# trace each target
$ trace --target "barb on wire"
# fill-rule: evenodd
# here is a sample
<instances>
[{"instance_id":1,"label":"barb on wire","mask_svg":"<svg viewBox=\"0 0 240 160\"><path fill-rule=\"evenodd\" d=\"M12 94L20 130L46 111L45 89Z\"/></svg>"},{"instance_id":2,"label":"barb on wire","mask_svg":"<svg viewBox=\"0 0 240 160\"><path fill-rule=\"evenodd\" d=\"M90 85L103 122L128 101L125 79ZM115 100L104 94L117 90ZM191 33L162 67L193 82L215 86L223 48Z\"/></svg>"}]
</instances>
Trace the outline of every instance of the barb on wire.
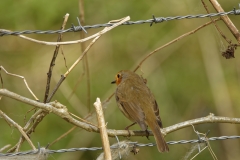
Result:
<instances>
[{"instance_id":1,"label":"barb on wire","mask_svg":"<svg viewBox=\"0 0 240 160\"><path fill-rule=\"evenodd\" d=\"M150 23L150 27L151 25L152 27L153 23L158 23L166 21L175 20L187 19L200 18L213 17L217 16L232 15L239 15L240 13L240 9L238 9L234 8L234 9L228 12L223 12L206 14L190 15L183 16L165 17L155 17L154 14L152 19L145 20L131 21L129 21L122 24L123 25L130 25L139 24ZM108 27L114 25L110 23L100 24L90 25L82 26L79 22L79 26L76 26L72 25L72 27L68 29L64 30L48 30L44 31L38 30L33 30L15 31L0 30L0 36L8 35L12 35L31 34L56 34L69 32L73 32L82 31L82 29L85 33L87 29L104 27Z\"/></svg>"},{"instance_id":2,"label":"barb on wire","mask_svg":"<svg viewBox=\"0 0 240 160\"><path fill-rule=\"evenodd\" d=\"M155 24L158 23L165 21L167 21L167 19L163 17L157 18L153 15L152 14L153 19L151 23L150 24L150 28L153 24L154 22Z\"/></svg>"},{"instance_id":3,"label":"barb on wire","mask_svg":"<svg viewBox=\"0 0 240 160\"><path fill-rule=\"evenodd\" d=\"M239 15L240 14L240 10L236 10L235 6L233 10L235 15ZM240 2L239 4L239 9L240 7Z\"/></svg>"},{"instance_id":4,"label":"barb on wire","mask_svg":"<svg viewBox=\"0 0 240 160\"><path fill-rule=\"evenodd\" d=\"M74 32L80 31L83 30L86 34L87 32L83 26L82 26L78 17L77 16L78 24L80 26L74 26L72 23L72 28Z\"/></svg>"},{"instance_id":5,"label":"barb on wire","mask_svg":"<svg viewBox=\"0 0 240 160\"><path fill-rule=\"evenodd\" d=\"M38 150L33 150L24 152L12 153L0 153L0 157L3 156L10 156L23 155L32 154L36 154L40 152L44 152L46 154L63 153L67 152L84 151L95 151L104 149L101 147L81 148L72 148L68 149L52 150L48 150L44 147L40 148L38 146ZM169 141L166 143L172 145L179 144L194 143L198 143L202 141L198 139L193 139L195 140L187 140L173 141ZM214 137L208 138L208 141L224 140L231 139L239 139L240 137L240 136L222 136L220 137ZM141 144L143 143L131 142L125 142L129 145L133 147L133 146L142 147L150 147L155 146L157 145L153 143ZM110 147L111 149L115 149L119 148L119 145L115 145ZM205 143L205 140L202 142Z\"/></svg>"}]
</instances>

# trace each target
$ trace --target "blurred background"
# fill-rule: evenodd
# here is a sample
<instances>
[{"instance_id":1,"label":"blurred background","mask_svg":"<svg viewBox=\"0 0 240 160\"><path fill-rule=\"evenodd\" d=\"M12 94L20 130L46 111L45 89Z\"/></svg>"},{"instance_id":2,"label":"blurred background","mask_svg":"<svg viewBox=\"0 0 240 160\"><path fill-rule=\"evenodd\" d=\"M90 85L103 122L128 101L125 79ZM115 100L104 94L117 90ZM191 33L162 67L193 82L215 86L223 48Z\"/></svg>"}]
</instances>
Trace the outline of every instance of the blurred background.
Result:
<instances>
[{"instance_id":1,"label":"blurred background","mask_svg":"<svg viewBox=\"0 0 240 160\"><path fill-rule=\"evenodd\" d=\"M160 113L164 127L170 126L188 120L203 117L212 113L217 116L240 117L240 71L239 66L240 62L239 51L236 51L235 58L226 60L221 54L229 46L217 31L214 26L210 25L156 53L146 60L137 72L145 78L149 87L155 96L160 108ZM88 92L86 72L82 62L72 71L56 93L52 100L56 100L67 106L69 111L81 117L86 116L90 111L94 111L93 104L98 96L103 102L115 91L116 86L110 84L117 72L124 69L133 70L144 57L152 51L179 36L194 29L210 20L208 17L199 19L191 19L177 20L156 24L151 27L147 24L124 26L118 27L103 35L88 52L88 58L90 81L90 109L88 105ZM76 25L79 14L79 1L75 0L70 1L17 1L9 0L0 2L0 28L14 31L29 30L56 30L60 28L63 21L62 17L67 13L71 14L65 28L70 28L72 23ZM84 1L85 25L91 25L98 24L125 17L130 15L132 21L151 19L153 14L157 17L164 17L207 13L200 1L194 0L174 1L153 0L147 1L94 1ZM46 85L47 74L55 47L37 44L14 36L2 36L0 40L0 64L9 72L21 75L25 77L30 87L39 99L43 101ZM38 141L41 146L45 146L67 131L73 126L53 114L48 114L30 137L36 146ZM76 128L72 133L50 147L50 149L55 149L89 147L96 147L101 146L100 134L92 133ZM130 154L126 159L138 160L149 159L182 159L191 148L193 144L169 145L170 153L159 154L156 147L148 147L140 148L140 152L136 155ZM60 51L54 67L51 85L51 91L61 77L67 70L64 59L65 56L67 68L71 66L82 53L80 44L62 46L64 57ZM3 97L0 102L0 109L22 126L24 126L24 116L28 119L34 112L27 113L32 107L8 98ZM214 141L210 142L213 151L219 159L239 159L240 140ZM114 97L106 104L105 117L108 129L123 129L131 123L128 119L124 117L116 105ZM195 126L197 131L205 133L210 129L209 137L240 135L239 125L210 123ZM33 99L21 79L9 76L2 71L1 72L5 88L20 95ZM17 129L11 127L1 118L0 148L7 144L16 145L20 135ZM50 155L49 159L96 159L102 151L85 151ZM169 134L165 137L166 141L198 139L191 126ZM57 40L58 34L32 34L28 37L53 42ZM229 11L238 6L239 1L235 0L228 1L218 0L225 11ZM217 23L223 32L234 43L238 43L222 21ZM80 33L65 33L62 41L76 40L80 38ZM155 142L152 136L149 141L144 137L131 137L130 140L145 143ZM212 159L211 155L207 149L194 159ZM238 29L240 27L239 16L229 16ZM89 29L86 38L104 28ZM21 148L22 151L30 149L29 144L25 142ZM206 3L210 12L216 12L207 0ZM118 141L114 138L109 138L112 145ZM137 125L130 129L141 130ZM117 137L121 140L126 140L126 137ZM74 88L76 91L70 96Z\"/></svg>"}]
</instances>

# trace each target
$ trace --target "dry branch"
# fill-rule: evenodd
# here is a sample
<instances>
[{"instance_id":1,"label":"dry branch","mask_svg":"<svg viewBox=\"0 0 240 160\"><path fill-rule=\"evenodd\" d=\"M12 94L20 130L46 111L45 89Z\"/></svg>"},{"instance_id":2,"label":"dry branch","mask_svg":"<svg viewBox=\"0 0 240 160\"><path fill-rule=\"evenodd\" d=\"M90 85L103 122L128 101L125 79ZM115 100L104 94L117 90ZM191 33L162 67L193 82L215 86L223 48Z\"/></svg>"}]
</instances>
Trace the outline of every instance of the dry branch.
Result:
<instances>
[{"instance_id":1,"label":"dry branch","mask_svg":"<svg viewBox=\"0 0 240 160\"><path fill-rule=\"evenodd\" d=\"M71 116L67 111L67 107L63 105L58 102L53 102L45 104L43 103L37 102L17 94L9 91L5 89L0 89L0 95L3 96L20 101L21 102L32 106L37 107L46 111L54 114L60 117L69 123L70 123L78 127L90 132L101 132L98 130L100 129L95 126L79 121ZM225 123L236 124L240 124L240 118L234 118L215 116L213 114L209 114L211 115L204 117L191 120L190 120L176 124L162 129L163 134L168 134L175 131L194 125L209 123ZM133 131L121 130L109 129L107 130L108 136L114 137L117 136L129 136L129 132L131 136L146 136L146 132L144 131ZM152 134L150 131L150 136L152 136Z\"/></svg>"},{"instance_id":2,"label":"dry branch","mask_svg":"<svg viewBox=\"0 0 240 160\"><path fill-rule=\"evenodd\" d=\"M182 39L183 38L184 38L190 35L195 33L199 30L211 24L213 23L211 22L215 22L221 20L218 18L216 19L215 19L212 21L206 23L200 26L195 29L180 36L167 43L151 52L145 57L142 59L138 65L134 70L134 72L137 71L146 60L155 53L164 48Z\"/></svg>"},{"instance_id":3,"label":"dry branch","mask_svg":"<svg viewBox=\"0 0 240 160\"><path fill-rule=\"evenodd\" d=\"M16 77L23 79L24 82L27 88L32 95L35 99L35 100L39 101L39 100L32 91L28 85L28 84L24 76L21 76L16 74L10 73L6 70L5 69L3 66L0 66L0 72L1 70L1 69L8 75ZM0 73L0 78L1 76L1 71Z\"/></svg>"},{"instance_id":4,"label":"dry branch","mask_svg":"<svg viewBox=\"0 0 240 160\"><path fill-rule=\"evenodd\" d=\"M96 110L98 122L98 126L100 130L100 133L102 141L104 152L104 154L105 160L109 160L113 159L111 157L111 152L109 142L108 135L107 133L105 121L102 107L101 102L99 98L97 98L96 102L94 104Z\"/></svg>"},{"instance_id":5,"label":"dry branch","mask_svg":"<svg viewBox=\"0 0 240 160\"><path fill-rule=\"evenodd\" d=\"M42 41L31 38L21 35L17 35L18 37L37 43L47 45L54 45L52 46L61 45L65 45L76 44L84 42L97 37L100 36L105 33L116 27L125 22L131 19L130 18L128 15L127 17L123 18L124 19L108 22L114 25L107 27L106 27L101 31L93 35L83 39L73 41L59 42L52 42ZM0 29L0 31L10 31L8 30Z\"/></svg>"},{"instance_id":6,"label":"dry branch","mask_svg":"<svg viewBox=\"0 0 240 160\"><path fill-rule=\"evenodd\" d=\"M12 145L8 144L4 146L5 147L0 148L0 154L2 152L11 146Z\"/></svg>"},{"instance_id":7,"label":"dry branch","mask_svg":"<svg viewBox=\"0 0 240 160\"><path fill-rule=\"evenodd\" d=\"M32 142L28 136L24 131L23 128L14 121L3 112L0 110L0 117L4 118L5 121L11 126L13 126L17 128L22 135L27 141L32 148L33 150L37 150L36 149Z\"/></svg>"},{"instance_id":8,"label":"dry branch","mask_svg":"<svg viewBox=\"0 0 240 160\"><path fill-rule=\"evenodd\" d=\"M46 103L47 102L48 94L49 96L50 84L52 75L53 67L55 66L55 62L60 48L60 45L57 45L55 48L52 59L50 65L49 70L47 74L47 81L45 93L44 97L44 101L42 102ZM64 30L66 24L69 16L69 14L66 14L64 17L63 24L62 22L61 30ZM63 37L63 36L62 32L61 35L60 33L57 39L57 42L61 42Z\"/></svg>"},{"instance_id":9,"label":"dry branch","mask_svg":"<svg viewBox=\"0 0 240 160\"><path fill-rule=\"evenodd\" d=\"M88 59L88 55L86 55L83 60L83 71L82 75L80 75L81 78L83 74L84 76L86 72L87 89L87 103L86 107L87 106L90 112L90 107L91 107L90 103L91 101L90 97L91 93L90 86L90 75ZM79 14L80 22L82 26L85 26L84 9L84 0L79 0ZM83 53L86 48L86 43L81 43L81 50ZM85 37L85 32L80 32L80 39L86 38Z\"/></svg>"},{"instance_id":10,"label":"dry branch","mask_svg":"<svg viewBox=\"0 0 240 160\"><path fill-rule=\"evenodd\" d=\"M213 23L215 27L219 33L228 43L229 44L231 44L231 40L227 39L227 38L223 33L216 23L215 20L214 22L212 17L209 17ZM202 3L208 14L210 14L210 11L209 11L207 6L204 1L205 0L201 0Z\"/></svg>"},{"instance_id":11,"label":"dry branch","mask_svg":"<svg viewBox=\"0 0 240 160\"><path fill-rule=\"evenodd\" d=\"M221 16L221 18L232 33L240 45L240 34L238 30L227 15L223 15L225 16ZM221 6L218 2L217 0L210 0L211 3L217 12L224 12L223 8Z\"/></svg>"}]
</instances>

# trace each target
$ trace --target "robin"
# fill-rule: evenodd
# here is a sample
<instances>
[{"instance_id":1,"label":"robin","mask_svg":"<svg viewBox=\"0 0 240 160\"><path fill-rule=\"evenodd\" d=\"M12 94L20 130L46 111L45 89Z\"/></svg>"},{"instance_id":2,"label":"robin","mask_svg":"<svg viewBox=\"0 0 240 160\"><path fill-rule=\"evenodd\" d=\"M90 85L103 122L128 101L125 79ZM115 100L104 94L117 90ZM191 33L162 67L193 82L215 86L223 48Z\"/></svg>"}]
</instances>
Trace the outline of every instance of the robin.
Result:
<instances>
[{"instance_id":1,"label":"robin","mask_svg":"<svg viewBox=\"0 0 240 160\"><path fill-rule=\"evenodd\" d=\"M117 83L117 88L115 94L116 101L120 109L125 116L134 123L126 128L128 130L129 127L137 123L141 128L141 129L145 131L149 134L147 128L149 126L153 133L157 146L159 152L168 152L169 149L165 141L161 132L160 128L163 128L162 122L160 117L157 103L153 95L149 89L146 84L146 80L141 77L135 73L127 70L123 70L118 72L116 76L116 80L110 83Z\"/></svg>"}]
</instances>

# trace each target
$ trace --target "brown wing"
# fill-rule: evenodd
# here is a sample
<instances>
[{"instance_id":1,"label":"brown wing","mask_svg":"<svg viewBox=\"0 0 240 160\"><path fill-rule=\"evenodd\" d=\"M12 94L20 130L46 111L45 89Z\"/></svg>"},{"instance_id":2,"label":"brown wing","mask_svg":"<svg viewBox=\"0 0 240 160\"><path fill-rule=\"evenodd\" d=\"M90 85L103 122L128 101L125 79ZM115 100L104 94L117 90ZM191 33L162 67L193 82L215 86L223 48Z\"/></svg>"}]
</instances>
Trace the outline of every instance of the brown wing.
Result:
<instances>
[{"instance_id":1,"label":"brown wing","mask_svg":"<svg viewBox=\"0 0 240 160\"><path fill-rule=\"evenodd\" d=\"M147 129L147 125L145 122L145 115L142 109L141 104L141 100L139 101L140 96L141 98L141 93L137 87L129 81L127 80L119 84L119 85L116 91L116 100L120 109L127 118L133 122L137 122L143 130L145 130Z\"/></svg>"},{"instance_id":2,"label":"brown wing","mask_svg":"<svg viewBox=\"0 0 240 160\"><path fill-rule=\"evenodd\" d=\"M145 85L146 89L144 90L148 90L145 92L147 92L146 97L148 94L149 100L148 98L148 103L152 104L150 105L152 108L157 119L157 122L161 129L162 128L163 128L162 122L160 116L159 112L159 108L154 96L151 92L149 88L146 86ZM148 104L147 106L149 106Z\"/></svg>"},{"instance_id":3,"label":"brown wing","mask_svg":"<svg viewBox=\"0 0 240 160\"><path fill-rule=\"evenodd\" d=\"M163 128L162 122L160 117L158 104L157 103L155 99L153 94L151 93L150 89L146 86L148 94L149 95L150 95L151 100L150 100L152 104L155 115L157 118L157 122L160 127ZM141 76L142 81L146 84L147 84L147 79L145 79Z\"/></svg>"},{"instance_id":4,"label":"brown wing","mask_svg":"<svg viewBox=\"0 0 240 160\"><path fill-rule=\"evenodd\" d=\"M147 96L148 94L150 99L149 100L152 105L151 105L153 108L155 115L157 118L157 122L160 127L163 128L162 122L160 117L158 104L157 103L155 99L153 94L152 94L150 90L147 86L146 84L147 80L142 77L141 78L145 85L145 90L147 90L146 93L147 91Z\"/></svg>"},{"instance_id":5,"label":"brown wing","mask_svg":"<svg viewBox=\"0 0 240 160\"><path fill-rule=\"evenodd\" d=\"M154 112L157 118L158 126L159 124L160 128L163 128L162 122L160 117L158 105L156 101L155 100L155 104L153 106Z\"/></svg>"}]
</instances>

